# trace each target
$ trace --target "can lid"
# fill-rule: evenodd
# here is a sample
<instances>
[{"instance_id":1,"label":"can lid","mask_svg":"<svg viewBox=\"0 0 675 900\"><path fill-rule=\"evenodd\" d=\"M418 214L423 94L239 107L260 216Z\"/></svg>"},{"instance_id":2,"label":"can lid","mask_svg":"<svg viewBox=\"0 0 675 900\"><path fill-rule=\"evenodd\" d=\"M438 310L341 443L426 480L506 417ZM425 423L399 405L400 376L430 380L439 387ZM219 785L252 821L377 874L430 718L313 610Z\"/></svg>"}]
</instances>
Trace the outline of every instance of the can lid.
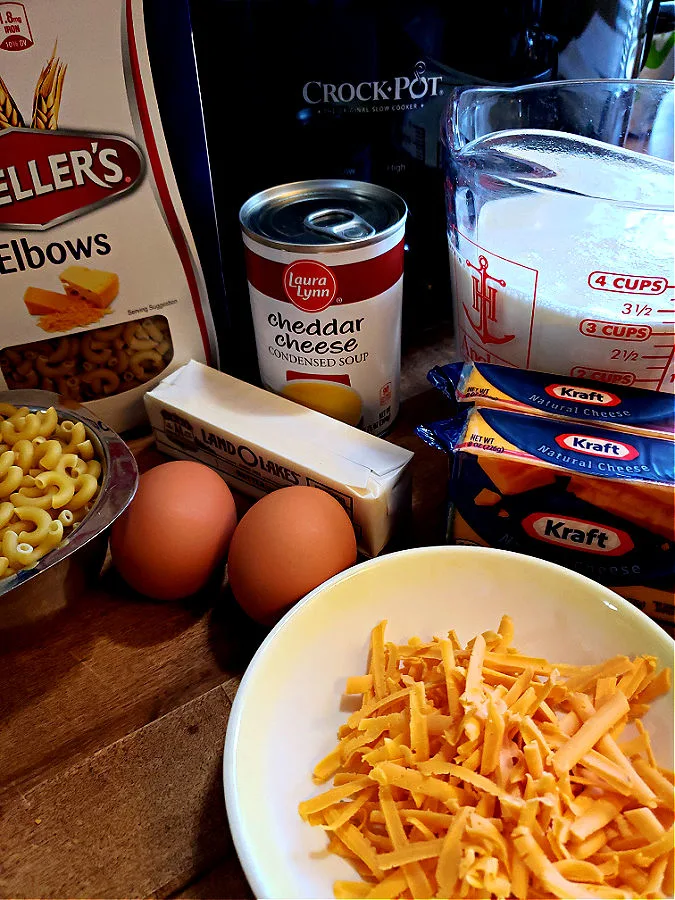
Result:
<instances>
[{"instance_id":1,"label":"can lid","mask_svg":"<svg viewBox=\"0 0 675 900\"><path fill-rule=\"evenodd\" d=\"M366 244L378 241L395 231L407 214L407 207L402 198L390 190L365 182L347 180L325 179L286 184L263 191L250 198L241 208L240 217L242 228L250 236L272 246L296 250L302 247L326 250L344 248L345 244Z\"/></svg>"}]
</instances>

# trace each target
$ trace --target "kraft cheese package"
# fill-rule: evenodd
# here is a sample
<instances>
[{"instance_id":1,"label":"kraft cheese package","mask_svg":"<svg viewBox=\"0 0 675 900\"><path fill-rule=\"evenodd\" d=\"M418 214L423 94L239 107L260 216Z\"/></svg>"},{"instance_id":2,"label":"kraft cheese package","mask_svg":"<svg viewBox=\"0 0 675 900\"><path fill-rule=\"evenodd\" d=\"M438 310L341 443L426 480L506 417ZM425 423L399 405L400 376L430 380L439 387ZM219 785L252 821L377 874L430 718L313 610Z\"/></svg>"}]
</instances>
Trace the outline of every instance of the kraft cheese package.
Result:
<instances>
[{"instance_id":1,"label":"kraft cheese package","mask_svg":"<svg viewBox=\"0 0 675 900\"><path fill-rule=\"evenodd\" d=\"M417 433L430 444L450 454L448 542L489 546L540 557L573 569L612 588L672 632L675 622L675 447L669 440L496 409L472 408L457 417L417 428Z\"/></svg>"},{"instance_id":2,"label":"kraft cheese package","mask_svg":"<svg viewBox=\"0 0 675 900\"><path fill-rule=\"evenodd\" d=\"M161 4L140 0L27 0L0 3L0 389L40 388L59 393L64 401L85 403L99 418L118 430L126 430L144 419L143 393L163 376L191 358L218 361L209 298L217 303L222 284L215 217L186 0L168 0Z\"/></svg>"},{"instance_id":3,"label":"kraft cheese package","mask_svg":"<svg viewBox=\"0 0 675 900\"><path fill-rule=\"evenodd\" d=\"M575 378L569 378L485 363L457 363L432 367L427 377L431 384L440 390L450 401L452 414L470 405L507 409L528 414L547 415L593 425L604 425L623 430L636 430L659 437L675 435L675 398L671 395L617 385L612 385Z\"/></svg>"},{"instance_id":4,"label":"kraft cheese package","mask_svg":"<svg viewBox=\"0 0 675 900\"><path fill-rule=\"evenodd\" d=\"M170 456L202 462L216 470L231 487L254 498L290 485L308 485L326 490L340 502L352 521L360 551L367 556L377 556L398 530L406 525L411 509L411 469L412 452L280 396L193 361L188 362L145 395L145 402L158 449Z\"/></svg>"}]
</instances>

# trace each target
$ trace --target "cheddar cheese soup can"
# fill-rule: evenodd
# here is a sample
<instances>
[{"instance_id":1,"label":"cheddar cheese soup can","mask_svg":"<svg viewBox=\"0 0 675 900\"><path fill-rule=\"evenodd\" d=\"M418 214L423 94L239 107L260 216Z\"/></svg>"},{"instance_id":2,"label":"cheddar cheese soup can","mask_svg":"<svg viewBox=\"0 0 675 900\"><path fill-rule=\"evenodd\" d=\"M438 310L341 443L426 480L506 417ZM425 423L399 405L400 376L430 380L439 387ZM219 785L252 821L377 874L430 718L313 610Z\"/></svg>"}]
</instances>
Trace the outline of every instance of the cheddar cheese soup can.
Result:
<instances>
[{"instance_id":1,"label":"cheddar cheese soup can","mask_svg":"<svg viewBox=\"0 0 675 900\"><path fill-rule=\"evenodd\" d=\"M313 180L278 186L255 194L240 210L252 313L261 379L265 387L299 403L379 436L391 427L399 408L402 287L406 204L396 193L369 183L347 180Z\"/></svg>"}]
</instances>

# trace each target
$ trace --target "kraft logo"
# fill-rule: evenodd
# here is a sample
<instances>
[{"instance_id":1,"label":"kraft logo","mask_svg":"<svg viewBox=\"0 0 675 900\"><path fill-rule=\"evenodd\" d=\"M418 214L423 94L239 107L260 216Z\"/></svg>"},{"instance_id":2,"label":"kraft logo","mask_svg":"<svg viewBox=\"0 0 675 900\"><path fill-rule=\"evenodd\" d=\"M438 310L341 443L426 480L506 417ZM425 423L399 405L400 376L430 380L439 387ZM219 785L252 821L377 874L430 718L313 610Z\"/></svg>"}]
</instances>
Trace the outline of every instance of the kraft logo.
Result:
<instances>
[{"instance_id":1,"label":"kraft logo","mask_svg":"<svg viewBox=\"0 0 675 900\"><path fill-rule=\"evenodd\" d=\"M625 461L634 459L639 456L639 452L633 445L613 440L600 440L583 435L570 433L556 436L555 441L560 447L576 452L598 457Z\"/></svg>"},{"instance_id":2,"label":"kraft logo","mask_svg":"<svg viewBox=\"0 0 675 900\"><path fill-rule=\"evenodd\" d=\"M553 384L546 386L545 391L548 395L560 399L586 403L593 405L606 406L615 406L621 403L620 398L612 393L595 389L589 390L569 385L561 384Z\"/></svg>"},{"instance_id":3,"label":"kraft logo","mask_svg":"<svg viewBox=\"0 0 675 900\"><path fill-rule=\"evenodd\" d=\"M560 517L538 512L530 515L522 521L523 529L533 538L570 549L613 556L623 555L635 547L630 535L623 530L615 529L589 521L565 517Z\"/></svg>"},{"instance_id":4,"label":"kraft logo","mask_svg":"<svg viewBox=\"0 0 675 900\"><path fill-rule=\"evenodd\" d=\"M283 275L283 285L285 293L292 304L302 311L313 313L326 309L335 299L337 292L337 280L332 270L321 263L311 260L297 260L285 268Z\"/></svg>"}]
</instances>

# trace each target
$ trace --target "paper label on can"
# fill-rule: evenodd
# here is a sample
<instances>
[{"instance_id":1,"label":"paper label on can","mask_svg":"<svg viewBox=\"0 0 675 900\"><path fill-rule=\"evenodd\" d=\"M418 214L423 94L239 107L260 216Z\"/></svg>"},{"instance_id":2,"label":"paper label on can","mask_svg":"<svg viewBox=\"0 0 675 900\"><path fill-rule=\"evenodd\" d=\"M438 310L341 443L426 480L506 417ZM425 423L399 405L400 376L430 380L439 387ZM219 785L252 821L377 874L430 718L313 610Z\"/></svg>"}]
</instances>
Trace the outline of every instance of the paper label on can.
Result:
<instances>
[{"instance_id":1,"label":"paper label on can","mask_svg":"<svg viewBox=\"0 0 675 900\"><path fill-rule=\"evenodd\" d=\"M276 392L376 435L386 431L397 414L399 402L403 243L402 232L369 248L317 254L310 258L264 247L245 237L251 303L261 377L264 385Z\"/></svg>"}]
</instances>

